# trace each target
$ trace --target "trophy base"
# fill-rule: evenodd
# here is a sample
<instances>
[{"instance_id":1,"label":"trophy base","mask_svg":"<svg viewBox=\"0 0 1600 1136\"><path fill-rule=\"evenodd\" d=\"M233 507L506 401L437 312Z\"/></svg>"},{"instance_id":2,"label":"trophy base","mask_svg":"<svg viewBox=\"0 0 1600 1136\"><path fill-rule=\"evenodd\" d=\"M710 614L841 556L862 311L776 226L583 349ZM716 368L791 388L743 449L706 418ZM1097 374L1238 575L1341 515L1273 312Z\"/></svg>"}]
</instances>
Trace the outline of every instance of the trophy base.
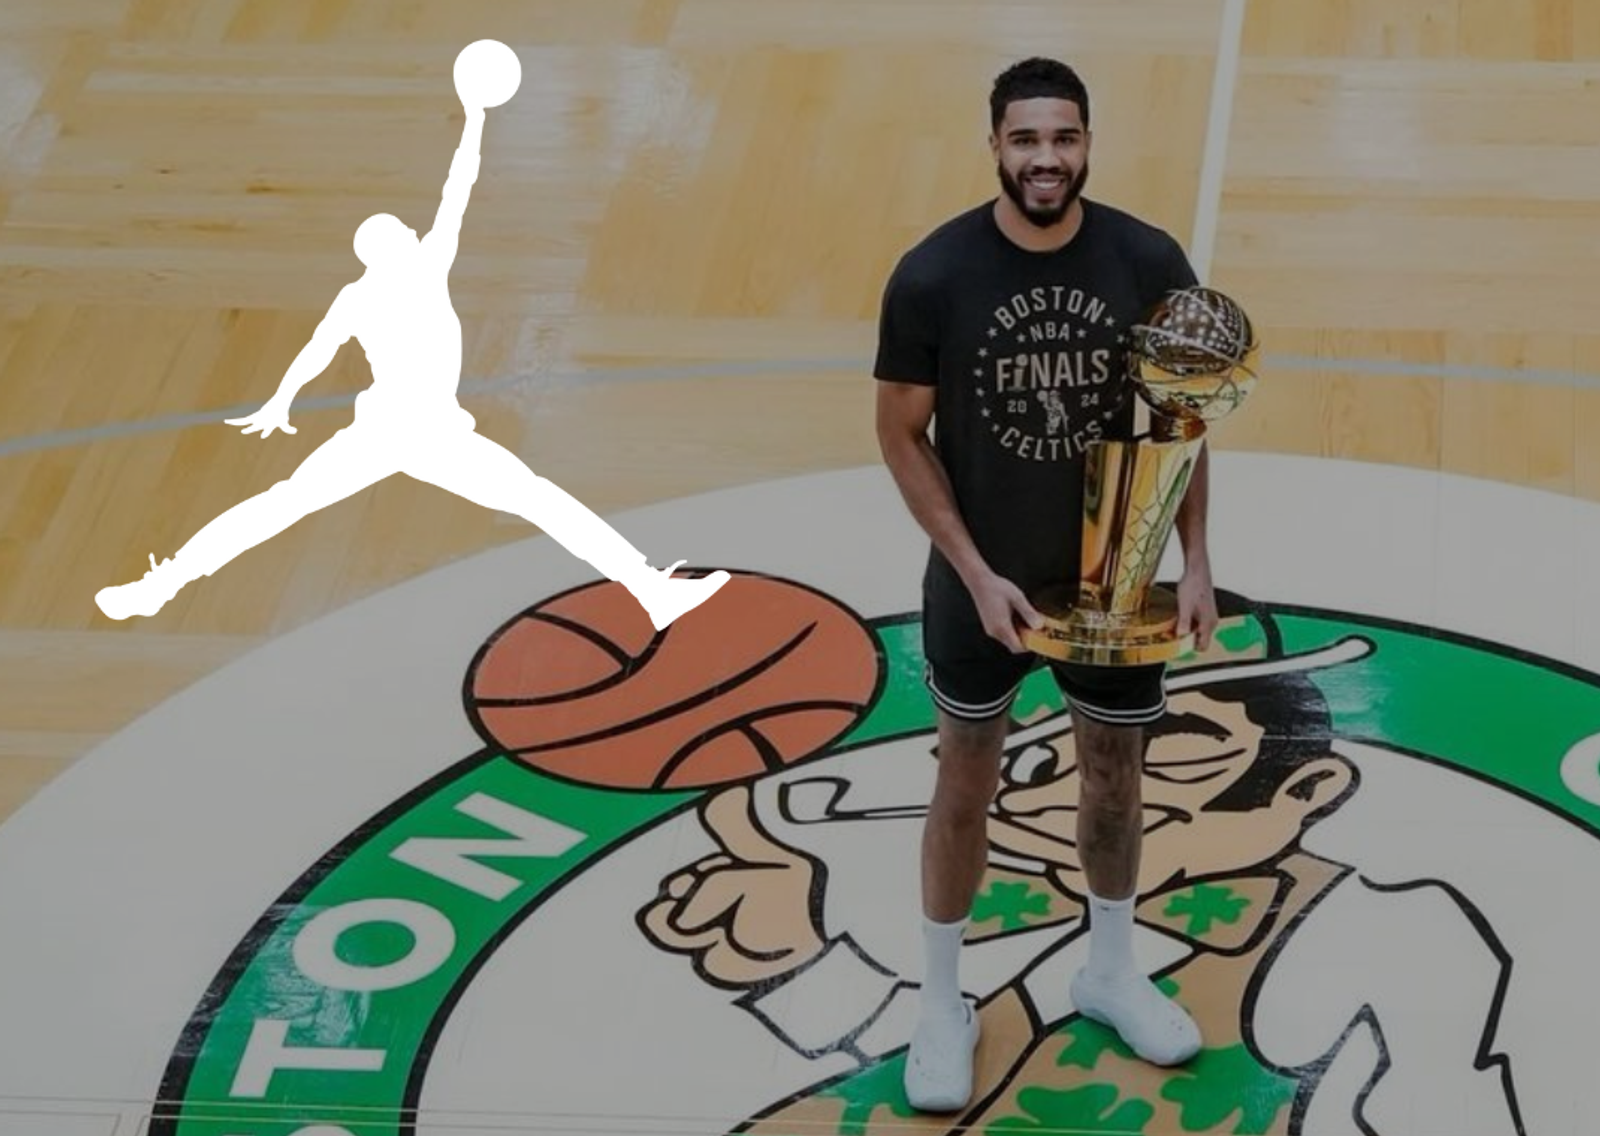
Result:
<instances>
[{"instance_id":1,"label":"trophy base","mask_svg":"<svg viewBox=\"0 0 1600 1136\"><path fill-rule=\"evenodd\" d=\"M1170 589L1151 587L1144 608L1129 616L1112 616L1096 610L1076 606L1077 592L1052 588L1034 599L1034 605L1044 617L1044 625L1037 630L1024 627L1019 635L1026 649L1051 659L1078 664L1115 667L1166 663L1190 651L1194 645L1194 634L1177 635L1177 598Z\"/></svg>"}]
</instances>

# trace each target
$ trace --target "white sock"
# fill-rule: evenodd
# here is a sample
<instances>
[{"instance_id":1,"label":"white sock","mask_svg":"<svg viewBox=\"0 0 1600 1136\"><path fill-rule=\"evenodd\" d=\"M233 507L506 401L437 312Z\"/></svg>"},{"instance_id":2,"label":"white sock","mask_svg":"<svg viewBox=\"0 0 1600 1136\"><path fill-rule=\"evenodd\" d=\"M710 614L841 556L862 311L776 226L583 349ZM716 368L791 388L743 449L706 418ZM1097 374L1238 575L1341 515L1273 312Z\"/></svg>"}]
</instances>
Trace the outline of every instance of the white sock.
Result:
<instances>
[{"instance_id":1,"label":"white sock","mask_svg":"<svg viewBox=\"0 0 1600 1136\"><path fill-rule=\"evenodd\" d=\"M921 994L921 1006L924 1014L946 1014L961 1016L964 1012L959 980L959 959L967 922L965 918L949 923L938 922L924 916L924 943L925 971Z\"/></svg>"},{"instance_id":2,"label":"white sock","mask_svg":"<svg viewBox=\"0 0 1600 1136\"><path fill-rule=\"evenodd\" d=\"M1126 977L1138 973L1132 949L1133 917L1135 902L1133 897L1115 901L1103 899L1090 893L1088 899L1090 922L1090 949L1087 971L1096 978Z\"/></svg>"}]
</instances>

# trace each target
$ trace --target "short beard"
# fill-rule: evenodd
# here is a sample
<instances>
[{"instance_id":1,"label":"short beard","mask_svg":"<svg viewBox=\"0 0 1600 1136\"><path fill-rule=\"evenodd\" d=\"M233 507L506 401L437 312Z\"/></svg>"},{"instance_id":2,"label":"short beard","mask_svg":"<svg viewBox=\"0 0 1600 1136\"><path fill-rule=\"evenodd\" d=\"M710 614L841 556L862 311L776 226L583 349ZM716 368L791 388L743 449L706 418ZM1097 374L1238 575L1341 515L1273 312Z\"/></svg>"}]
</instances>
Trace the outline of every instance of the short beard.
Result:
<instances>
[{"instance_id":1,"label":"short beard","mask_svg":"<svg viewBox=\"0 0 1600 1136\"><path fill-rule=\"evenodd\" d=\"M1088 163L1083 167L1067 186L1060 205L1047 209L1039 209L1028 206L1022 185L1001 164L997 163L996 172L1004 192L1028 221L1038 228L1046 229L1060 222L1081 195L1089 173Z\"/></svg>"}]
</instances>

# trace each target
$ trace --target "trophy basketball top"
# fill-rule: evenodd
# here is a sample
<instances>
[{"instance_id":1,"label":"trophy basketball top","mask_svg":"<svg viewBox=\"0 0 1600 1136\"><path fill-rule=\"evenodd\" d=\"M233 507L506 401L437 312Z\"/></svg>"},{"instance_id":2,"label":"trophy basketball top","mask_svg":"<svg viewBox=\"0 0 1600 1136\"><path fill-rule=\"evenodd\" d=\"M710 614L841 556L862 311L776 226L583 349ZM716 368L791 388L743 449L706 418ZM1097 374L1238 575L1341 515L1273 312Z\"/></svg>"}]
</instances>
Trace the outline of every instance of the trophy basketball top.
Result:
<instances>
[{"instance_id":1,"label":"trophy basketball top","mask_svg":"<svg viewBox=\"0 0 1600 1136\"><path fill-rule=\"evenodd\" d=\"M1152 309L1146 320L1131 329L1132 342L1126 357L1128 375L1141 396L1158 416L1198 423L1216 422L1232 413L1252 393L1260 379L1255 369L1260 347L1252 323L1239 304L1222 293L1202 285L1172 291Z\"/></svg>"}]
</instances>

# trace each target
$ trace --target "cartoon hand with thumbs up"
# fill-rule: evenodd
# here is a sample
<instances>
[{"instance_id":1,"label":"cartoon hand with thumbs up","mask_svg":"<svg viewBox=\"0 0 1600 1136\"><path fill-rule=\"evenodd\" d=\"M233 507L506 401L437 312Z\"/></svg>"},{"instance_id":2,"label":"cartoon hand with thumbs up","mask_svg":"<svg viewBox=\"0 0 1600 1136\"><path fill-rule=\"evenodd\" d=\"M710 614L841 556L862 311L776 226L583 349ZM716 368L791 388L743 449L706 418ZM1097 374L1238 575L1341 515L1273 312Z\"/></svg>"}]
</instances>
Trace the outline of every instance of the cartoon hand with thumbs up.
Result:
<instances>
[{"instance_id":1,"label":"cartoon hand with thumbs up","mask_svg":"<svg viewBox=\"0 0 1600 1136\"><path fill-rule=\"evenodd\" d=\"M688 955L702 979L723 987L747 987L785 975L821 953L825 943L817 924L824 870L818 862L774 841L755 820L749 789L741 785L723 790L710 797L701 808L702 824L722 849L665 878L655 899L638 913L639 926L650 939L664 949Z\"/></svg>"}]
</instances>

